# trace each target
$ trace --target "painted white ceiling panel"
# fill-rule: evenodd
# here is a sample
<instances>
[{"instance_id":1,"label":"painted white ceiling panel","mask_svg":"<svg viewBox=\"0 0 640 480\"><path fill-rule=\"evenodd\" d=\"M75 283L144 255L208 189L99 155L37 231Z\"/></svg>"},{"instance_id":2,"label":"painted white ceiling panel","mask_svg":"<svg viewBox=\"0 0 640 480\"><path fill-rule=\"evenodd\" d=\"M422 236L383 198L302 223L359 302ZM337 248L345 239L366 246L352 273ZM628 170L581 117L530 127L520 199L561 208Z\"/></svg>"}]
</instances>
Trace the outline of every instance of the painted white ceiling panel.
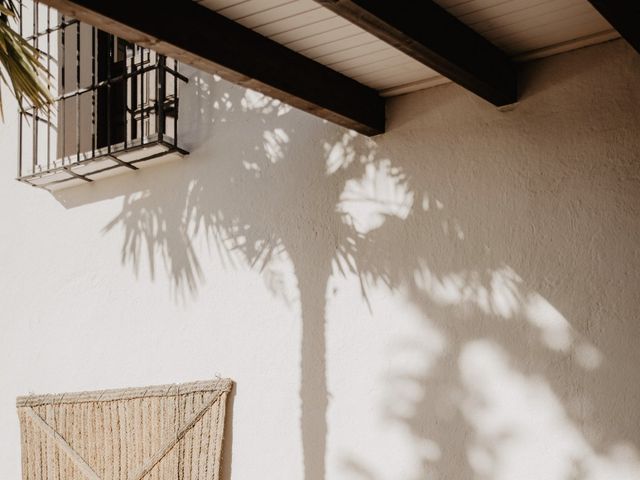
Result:
<instances>
[{"instance_id":1,"label":"painted white ceiling panel","mask_svg":"<svg viewBox=\"0 0 640 480\"><path fill-rule=\"evenodd\" d=\"M395 95L447 82L437 73L311 0L200 0L201 4L285 46L379 91L384 95ZM439 5L517 60L537 58L616 38L617 34L586 0L435 0Z\"/></svg>"}]
</instances>

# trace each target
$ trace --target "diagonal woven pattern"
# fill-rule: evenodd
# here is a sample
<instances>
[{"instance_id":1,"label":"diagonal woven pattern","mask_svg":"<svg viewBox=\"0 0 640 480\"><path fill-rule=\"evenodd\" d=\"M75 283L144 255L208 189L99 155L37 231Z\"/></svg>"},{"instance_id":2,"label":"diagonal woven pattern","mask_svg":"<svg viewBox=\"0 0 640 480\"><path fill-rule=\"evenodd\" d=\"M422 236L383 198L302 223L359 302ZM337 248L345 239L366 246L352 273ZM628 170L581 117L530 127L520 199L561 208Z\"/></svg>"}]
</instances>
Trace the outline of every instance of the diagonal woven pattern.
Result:
<instances>
[{"instance_id":1,"label":"diagonal woven pattern","mask_svg":"<svg viewBox=\"0 0 640 480\"><path fill-rule=\"evenodd\" d=\"M78 393L18 397L17 408L21 427L23 480L219 480L226 399L234 384L229 378L207 382Z\"/></svg>"}]
</instances>

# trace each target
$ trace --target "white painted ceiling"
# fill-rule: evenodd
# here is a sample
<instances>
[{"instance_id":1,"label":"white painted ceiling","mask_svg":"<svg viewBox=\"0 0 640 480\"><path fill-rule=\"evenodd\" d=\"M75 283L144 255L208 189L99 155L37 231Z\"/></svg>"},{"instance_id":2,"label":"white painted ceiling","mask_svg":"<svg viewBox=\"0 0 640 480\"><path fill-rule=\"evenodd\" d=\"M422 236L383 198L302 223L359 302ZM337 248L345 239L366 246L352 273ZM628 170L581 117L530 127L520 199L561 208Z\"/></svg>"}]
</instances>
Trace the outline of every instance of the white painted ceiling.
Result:
<instances>
[{"instance_id":1,"label":"white painted ceiling","mask_svg":"<svg viewBox=\"0 0 640 480\"><path fill-rule=\"evenodd\" d=\"M385 96L392 96L433 86L449 81L434 71L311 0L195 0L207 7L285 46L379 91ZM586 0L435 0L437 3L518 61L539 58L609 40L619 36Z\"/></svg>"}]
</instances>

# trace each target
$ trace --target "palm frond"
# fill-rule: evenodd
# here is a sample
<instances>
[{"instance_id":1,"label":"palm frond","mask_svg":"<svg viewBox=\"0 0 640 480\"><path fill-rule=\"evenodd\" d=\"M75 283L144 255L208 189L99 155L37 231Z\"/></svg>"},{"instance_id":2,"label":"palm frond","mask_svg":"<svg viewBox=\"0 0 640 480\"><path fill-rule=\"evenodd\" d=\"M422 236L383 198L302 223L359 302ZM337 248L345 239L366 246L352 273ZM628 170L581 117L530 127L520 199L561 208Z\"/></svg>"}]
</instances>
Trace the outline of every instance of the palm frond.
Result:
<instances>
[{"instance_id":1,"label":"palm frond","mask_svg":"<svg viewBox=\"0 0 640 480\"><path fill-rule=\"evenodd\" d=\"M10 19L18 19L18 11L13 0L0 0L0 88L2 83L7 85L22 106L24 100L37 110L47 110L53 100L46 80L48 73L41 62L40 53L35 47L31 45L10 26ZM2 115L2 100L0 95L0 118Z\"/></svg>"}]
</instances>

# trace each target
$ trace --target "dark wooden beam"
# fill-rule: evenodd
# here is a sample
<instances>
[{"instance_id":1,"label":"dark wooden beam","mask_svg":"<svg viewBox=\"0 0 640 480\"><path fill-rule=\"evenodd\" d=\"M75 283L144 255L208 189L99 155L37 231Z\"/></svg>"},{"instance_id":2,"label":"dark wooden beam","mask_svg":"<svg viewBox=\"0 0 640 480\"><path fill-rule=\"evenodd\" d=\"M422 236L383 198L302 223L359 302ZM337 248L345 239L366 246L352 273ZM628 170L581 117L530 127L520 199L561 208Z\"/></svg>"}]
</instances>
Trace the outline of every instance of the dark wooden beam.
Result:
<instances>
[{"instance_id":1,"label":"dark wooden beam","mask_svg":"<svg viewBox=\"0 0 640 480\"><path fill-rule=\"evenodd\" d=\"M588 0L596 9L620 34L640 54L640 0Z\"/></svg>"},{"instance_id":2,"label":"dark wooden beam","mask_svg":"<svg viewBox=\"0 0 640 480\"><path fill-rule=\"evenodd\" d=\"M232 82L258 91L320 117L367 135L374 135L384 132L385 120L384 101L376 91L246 28L190 0L177 0L162 2L158 0L40 0L63 13L135 43L222 77Z\"/></svg>"},{"instance_id":3,"label":"dark wooden beam","mask_svg":"<svg viewBox=\"0 0 640 480\"><path fill-rule=\"evenodd\" d=\"M492 44L431 0L316 0L317 2L448 78L497 106L501 106L513 103L517 100L517 80L516 69L506 54Z\"/></svg>"}]
</instances>

